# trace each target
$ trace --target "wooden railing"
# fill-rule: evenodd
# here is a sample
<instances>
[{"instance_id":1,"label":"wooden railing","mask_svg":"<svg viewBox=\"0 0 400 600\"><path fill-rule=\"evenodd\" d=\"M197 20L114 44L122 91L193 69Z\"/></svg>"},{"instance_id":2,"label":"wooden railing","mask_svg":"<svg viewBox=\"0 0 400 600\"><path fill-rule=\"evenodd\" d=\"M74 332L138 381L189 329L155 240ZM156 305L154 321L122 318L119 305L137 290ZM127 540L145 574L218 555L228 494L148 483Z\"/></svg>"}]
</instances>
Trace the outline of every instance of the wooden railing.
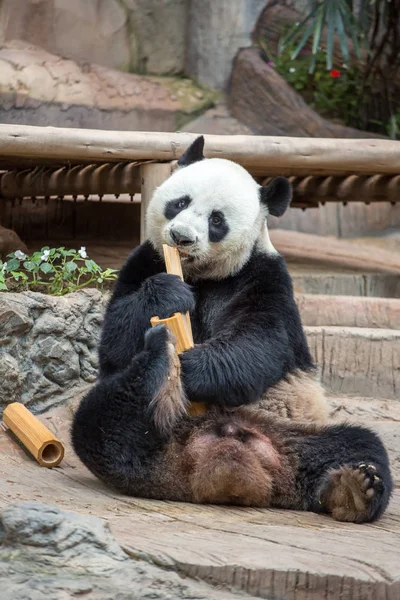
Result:
<instances>
[{"instance_id":1,"label":"wooden railing","mask_svg":"<svg viewBox=\"0 0 400 600\"><path fill-rule=\"evenodd\" d=\"M197 135L188 133L106 131L17 125L0 125L0 168L3 172L0 181L0 196L7 198L81 196L111 194L130 194L141 193L141 231L144 236L144 215L147 204L155 188L169 176L177 160ZM275 175L290 176L294 191L293 206L305 208L330 201L343 202L362 201L367 203L381 201L400 202L400 141L374 139L368 140L242 136L205 135L205 156L230 159L244 166L260 183Z\"/></svg>"}]
</instances>

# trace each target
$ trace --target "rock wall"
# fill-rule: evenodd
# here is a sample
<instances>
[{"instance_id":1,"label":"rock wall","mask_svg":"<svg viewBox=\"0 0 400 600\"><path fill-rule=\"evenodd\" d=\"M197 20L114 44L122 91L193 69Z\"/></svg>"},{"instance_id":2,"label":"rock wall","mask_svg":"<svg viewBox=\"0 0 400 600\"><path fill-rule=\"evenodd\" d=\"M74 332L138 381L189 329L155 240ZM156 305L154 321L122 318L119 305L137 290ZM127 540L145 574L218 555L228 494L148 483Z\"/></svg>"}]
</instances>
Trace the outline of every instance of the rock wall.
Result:
<instances>
[{"instance_id":1,"label":"rock wall","mask_svg":"<svg viewBox=\"0 0 400 600\"><path fill-rule=\"evenodd\" d=\"M89 289L61 297L53 297L32 292L0 294L0 382L0 408L4 408L10 402L19 401L27 405L32 405L36 412L61 403L95 381L97 372L97 350L100 331L106 299L98 290Z\"/></svg>"},{"instance_id":2,"label":"rock wall","mask_svg":"<svg viewBox=\"0 0 400 600\"><path fill-rule=\"evenodd\" d=\"M186 73L191 75L202 84L222 90L228 86L232 65L232 61L237 51L241 47L250 45L251 34L260 13L266 4L266 0L217 0L191 0L189 6L187 46Z\"/></svg>"},{"instance_id":3,"label":"rock wall","mask_svg":"<svg viewBox=\"0 0 400 600\"><path fill-rule=\"evenodd\" d=\"M77 127L104 129L150 131L174 131L212 105L214 94L198 88L188 79L166 77L162 78L123 72L94 64L84 64L57 56L38 47L16 40L5 43L0 49L0 123L22 123L30 125Z\"/></svg>"},{"instance_id":4,"label":"rock wall","mask_svg":"<svg viewBox=\"0 0 400 600\"><path fill-rule=\"evenodd\" d=\"M114 68L152 74L174 74L183 72L185 34L186 0L89 0L3 0L0 4L0 43L14 39L24 40L64 57Z\"/></svg>"}]
</instances>

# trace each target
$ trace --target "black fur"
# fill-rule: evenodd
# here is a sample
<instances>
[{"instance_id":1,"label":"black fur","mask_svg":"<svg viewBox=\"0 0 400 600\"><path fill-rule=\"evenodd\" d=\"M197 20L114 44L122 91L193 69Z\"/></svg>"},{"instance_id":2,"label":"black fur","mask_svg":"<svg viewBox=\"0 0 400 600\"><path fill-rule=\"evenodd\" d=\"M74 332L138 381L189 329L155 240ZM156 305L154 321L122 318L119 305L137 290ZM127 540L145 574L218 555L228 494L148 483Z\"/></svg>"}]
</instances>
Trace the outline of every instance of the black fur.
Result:
<instances>
[{"instance_id":1,"label":"black fur","mask_svg":"<svg viewBox=\"0 0 400 600\"><path fill-rule=\"evenodd\" d=\"M226 236L229 232L229 227L224 214L220 211L215 211L210 214L209 220L209 241L213 243L221 242Z\"/></svg>"},{"instance_id":2,"label":"black fur","mask_svg":"<svg viewBox=\"0 0 400 600\"><path fill-rule=\"evenodd\" d=\"M180 167L184 167L204 159L205 158L203 153L205 140L204 141L204 136L198 136L194 141L178 160L178 164Z\"/></svg>"},{"instance_id":3,"label":"black fur","mask_svg":"<svg viewBox=\"0 0 400 600\"><path fill-rule=\"evenodd\" d=\"M157 428L153 420L154 399L165 382L169 372L169 358L167 349L168 333L162 325L147 332L143 350L128 362L124 370L99 381L83 400L75 415L72 430L72 440L75 451L86 466L97 476L120 491L133 495L173 500L193 501L185 465L178 472L166 450L175 443L173 455L175 459L185 447L191 434L203 427L224 437L228 423L235 423L235 411L197 417L183 417L172 423L169 430ZM343 424L323 427L286 423L272 419L267 414L261 418L257 415L256 429L269 436L286 468L274 481L272 498L266 499L265 505L318 512L335 512L327 499L327 489L332 481L332 471L342 468L358 470L369 468L371 481L366 483L373 489L373 497L349 519L356 522L373 521L381 515L388 504L392 488L392 482L386 450L377 435L365 428ZM342 509L349 510L345 502Z\"/></svg>"},{"instance_id":4,"label":"black fur","mask_svg":"<svg viewBox=\"0 0 400 600\"><path fill-rule=\"evenodd\" d=\"M177 215L188 207L192 199L186 195L179 198L168 202L165 207L164 214L167 219L171 220L177 216Z\"/></svg>"},{"instance_id":5,"label":"black fur","mask_svg":"<svg viewBox=\"0 0 400 600\"><path fill-rule=\"evenodd\" d=\"M221 281L203 280L184 283L176 277L162 273L166 267L148 241L132 253L121 271L105 316L99 352L101 377L125 369L137 353L143 349L144 333L151 327L150 320L152 316L167 317L176 312L190 311L195 346L181 355L182 376L187 395L193 401L230 406L237 406L258 400L268 388L296 369L311 370L313 365L293 295L291 280L283 258L278 255L272 256L254 251L249 261L238 274Z\"/></svg>"},{"instance_id":6,"label":"black fur","mask_svg":"<svg viewBox=\"0 0 400 600\"><path fill-rule=\"evenodd\" d=\"M276 177L266 186L262 186L260 189L260 194L261 200L268 208L269 214L278 217L282 216L286 211L292 199L292 188L289 180L284 177Z\"/></svg>"},{"instance_id":7,"label":"black fur","mask_svg":"<svg viewBox=\"0 0 400 600\"><path fill-rule=\"evenodd\" d=\"M379 477L376 487L376 494L369 505L367 521L372 521L380 517L387 506L392 492L393 486L389 465L388 455L378 435L370 430L360 426L345 424L328 425L323 428L314 427L314 432L310 432L305 438L303 433L299 438L298 427L294 426L292 436L287 438L286 443L294 457L299 457L299 467L296 482L303 504L297 508L317 512L328 512L323 502L324 492L328 484L330 470L336 470L343 466L357 468L361 465L373 464ZM304 429L312 430L312 426Z\"/></svg>"}]
</instances>

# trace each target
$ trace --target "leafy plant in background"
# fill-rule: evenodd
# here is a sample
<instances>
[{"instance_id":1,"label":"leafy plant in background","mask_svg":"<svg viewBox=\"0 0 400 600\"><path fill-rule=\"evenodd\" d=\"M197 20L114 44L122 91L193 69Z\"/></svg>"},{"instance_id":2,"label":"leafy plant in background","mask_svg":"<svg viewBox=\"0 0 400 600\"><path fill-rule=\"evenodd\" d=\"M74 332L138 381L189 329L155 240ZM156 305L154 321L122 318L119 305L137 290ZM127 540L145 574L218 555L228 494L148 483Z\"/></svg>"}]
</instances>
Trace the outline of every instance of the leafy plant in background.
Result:
<instances>
[{"instance_id":1,"label":"leafy plant in background","mask_svg":"<svg viewBox=\"0 0 400 600\"><path fill-rule=\"evenodd\" d=\"M315 64L313 74L309 68L311 57L311 53L303 49L296 59L292 59L292 48L288 47L279 54L275 61L270 63L293 87L303 95L308 104L323 115L340 119L346 124L354 122L357 112L357 99L362 87L362 76L358 66L344 67L337 69L326 70L325 53L320 50L315 57Z\"/></svg>"},{"instance_id":2,"label":"leafy plant in background","mask_svg":"<svg viewBox=\"0 0 400 600\"><path fill-rule=\"evenodd\" d=\"M400 109L400 0L310 0L310 10L303 20L288 29L281 38L278 55L285 55L289 52L291 61L297 61L306 50L309 55L307 61L307 71L310 76L323 71L320 58L322 50L325 64L325 71L331 72L336 69L340 74L340 84L331 89L324 75L319 75L323 82L319 91L315 90L316 79L311 80L314 90L313 98L316 105L320 105L321 101L327 105L327 95L332 92L337 97L332 100L335 105L340 96L345 104L346 124L399 137L398 121L397 116ZM291 83L294 78L296 89L306 90L310 80L305 78L303 64L297 77L284 76ZM352 101L344 99L346 95L354 95L353 103L357 111L346 110ZM297 66L293 63L290 67L296 69L293 73L297 72ZM278 62L278 57L273 58L267 53L274 62ZM343 72L343 62L348 69Z\"/></svg>"},{"instance_id":3,"label":"leafy plant in background","mask_svg":"<svg viewBox=\"0 0 400 600\"><path fill-rule=\"evenodd\" d=\"M103 269L87 256L86 248L82 247L77 251L73 249L43 247L40 252L35 252L29 256L18 250L8 255L5 262L0 261L0 290L24 291L30 289L47 293L51 295L60 296L82 289L87 286L98 287L103 287L104 283L115 280L117 271L113 269Z\"/></svg>"}]
</instances>

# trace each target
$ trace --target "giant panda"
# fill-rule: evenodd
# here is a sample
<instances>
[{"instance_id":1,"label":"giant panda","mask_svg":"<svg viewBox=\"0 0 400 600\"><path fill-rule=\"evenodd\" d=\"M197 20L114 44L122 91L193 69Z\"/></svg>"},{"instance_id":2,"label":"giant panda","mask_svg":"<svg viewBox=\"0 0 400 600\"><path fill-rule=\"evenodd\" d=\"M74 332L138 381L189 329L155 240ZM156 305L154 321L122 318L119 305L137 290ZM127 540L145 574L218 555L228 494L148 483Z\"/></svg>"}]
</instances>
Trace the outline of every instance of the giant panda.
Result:
<instances>
[{"instance_id":1,"label":"giant panda","mask_svg":"<svg viewBox=\"0 0 400 600\"><path fill-rule=\"evenodd\" d=\"M198 137L178 161L178 169L154 193L147 212L148 240L134 250L121 270L105 315L99 351L99 380L82 401L73 419L72 440L77 455L96 476L125 493L160 499L291 508L331 513L337 519L359 522L372 520L381 515L389 500L392 485L387 454L379 438L370 431L357 426L321 424L326 418L326 403L306 341L285 262L270 243L266 221L269 214L281 216L291 201L291 188L286 178L277 178L263 188L239 165L224 159L205 159L203 155L204 137ZM151 329L150 318L190 311L195 347L178 356L170 333L162 325ZM164 243L179 248L185 281L166 273L161 251ZM208 406L205 415L189 416L188 402L200 402Z\"/></svg>"},{"instance_id":2,"label":"giant panda","mask_svg":"<svg viewBox=\"0 0 400 600\"><path fill-rule=\"evenodd\" d=\"M150 316L168 317L174 312L190 311L195 347L181 355L182 379L187 396L194 402L234 407L259 401L282 416L314 420L326 419L326 403L307 344L293 293L291 279L284 260L270 243L266 221L269 214L280 216L285 212L291 200L291 187L287 179L278 176L266 187L259 186L244 168L226 159L205 159L203 155L204 137L198 137L178 161L178 169L155 192L148 207L147 220L148 240L133 252L122 269L106 314L100 346L100 376L109 375L123 369L143 346L145 332L150 326ZM180 250L185 283L165 272L162 244L175 246Z\"/></svg>"}]
</instances>

